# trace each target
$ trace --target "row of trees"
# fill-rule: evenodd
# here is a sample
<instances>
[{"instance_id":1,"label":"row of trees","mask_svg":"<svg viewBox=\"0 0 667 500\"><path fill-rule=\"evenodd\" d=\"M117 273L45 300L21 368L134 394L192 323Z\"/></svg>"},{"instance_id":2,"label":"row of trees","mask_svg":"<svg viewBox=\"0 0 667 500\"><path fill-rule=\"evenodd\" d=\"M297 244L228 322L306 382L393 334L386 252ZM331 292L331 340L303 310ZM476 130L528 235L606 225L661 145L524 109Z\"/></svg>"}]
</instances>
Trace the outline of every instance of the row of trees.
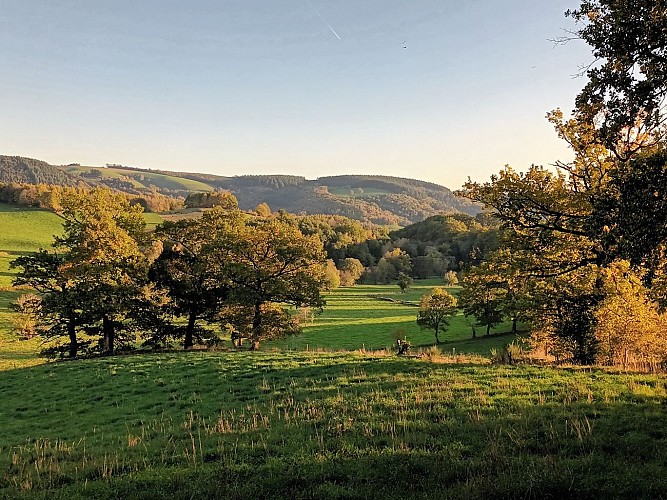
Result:
<instances>
[{"instance_id":1,"label":"row of trees","mask_svg":"<svg viewBox=\"0 0 667 500\"><path fill-rule=\"evenodd\" d=\"M470 270L464 284L464 293L486 294L489 318L501 311L514 318L524 317L534 325L536 341L557 358L583 363L597 362L624 363L631 359L655 363L667 359L667 342L664 335L667 319L661 312L667 307L667 154L665 111L667 92L667 37L667 10L663 2L648 0L621 2L609 0L585 0L577 10L566 13L577 22L571 38L580 38L592 46L595 62L586 69L587 84L577 98L573 116L567 120L559 109L547 115L559 135L576 153L573 162L557 162L555 170L534 165L523 174L507 167L486 183L467 182L461 194L486 206L502 224L500 250L488 255L484 262Z\"/></svg>"},{"instance_id":2,"label":"row of trees","mask_svg":"<svg viewBox=\"0 0 667 500\"><path fill-rule=\"evenodd\" d=\"M231 331L235 339L249 338L253 348L258 348L261 340L295 331L299 327L285 306L321 308L324 304L320 294L324 282L325 256L319 237L303 235L294 219L278 217L268 219L248 216L233 206L212 209L196 219L164 224L153 234L146 232L141 207L130 204L126 197L103 189L97 189L85 194L70 193L62 199L63 235L55 239L54 250L17 258L12 265L20 269L14 284L31 286L41 293L39 300L29 301L26 306L36 318L40 334L56 343L55 349L66 349L73 358L84 347L111 354L119 346L135 345L139 335L149 345L163 345L173 339L181 339L186 349L210 334L201 322L218 323Z\"/></svg>"},{"instance_id":3,"label":"row of trees","mask_svg":"<svg viewBox=\"0 0 667 500\"><path fill-rule=\"evenodd\" d=\"M0 183L0 202L22 206L37 207L60 213L63 208L62 199L76 193L83 196L91 188L84 185L76 187L50 184L42 184ZM166 196L154 190L149 193L145 193L139 196L123 194L131 203L141 205L146 212L162 212L181 208L183 204L181 199Z\"/></svg>"}]
</instances>

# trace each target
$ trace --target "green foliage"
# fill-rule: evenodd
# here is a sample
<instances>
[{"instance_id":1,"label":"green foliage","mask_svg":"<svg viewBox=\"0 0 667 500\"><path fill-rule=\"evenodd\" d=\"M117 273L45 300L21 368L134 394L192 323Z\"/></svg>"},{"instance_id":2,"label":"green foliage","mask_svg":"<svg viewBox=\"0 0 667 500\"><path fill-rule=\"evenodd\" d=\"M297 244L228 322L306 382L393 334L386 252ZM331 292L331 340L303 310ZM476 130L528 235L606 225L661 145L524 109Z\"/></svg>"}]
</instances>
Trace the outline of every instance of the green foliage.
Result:
<instances>
[{"instance_id":1,"label":"green foliage","mask_svg":"<svg viewBox=\"0 0 667 500\"><path fill-rule=\"evenodd\" d=\"M293 219L278 217L269 219L247 219L231 228L223 237L215 241L215 252L223 263L222 276L231 283L229 299L231 303L253 309L252 331L251 338L254 349L269 331L262 326L264 310L271 304L284 304L299 307L323 307L324 301L320 295L323 283L326 263L321 241L316 235L304 236Z\"/></svg>"},{"instance_id":2,"label":"green foliage","mask_svg":"<svg viewBox=\"0 0 667 500\"><path fill-rule=\"evenodd\" d=\"M442 287L435 287L431 293L423 296L420 302L417 317L417 323L420 327L434 330L436 343L440 344L439 331L446 330L449 325L450 320L457 312L457 299Z\"/></svg>"},{"instance_id":3,"label":"green foliage","mask_svg":"<svg viewBox=\"0 0 667 500\"><path fill-rule=\"evenodd\" d=\"M15 284L32 286L44 294L40 309L47 339L67 335L69 339L69 352L71 357L76 357L78 348L77 330L81 328L89 335L102 335L102 350L112 354L116 343L126 339L119 336L120 330L126 330L133 319L141 318L141 313L132 314L132 310L150 293L146 283L147 260L140 248L148 243L141 206L130 206L126 198L106 190L94 190L84 195L72 194L63 200L63 235L55 238L55 252L40 251L37 255L19 257L12 264L22 269L15 279Z\"/></svg>"},{"instance_id":4,"label":"green foliage","mask_svg":"<svg viewBox=\"0 0 667 500\"><path fill-rule=\"evenodd\" d=\"M323 279L323 289L329 291L339 287L341 284L341 279L340 274L335 264L332 259L327 259L326 263L325 272Z\"/></svg>"},{"instance_id":5,"label":"green foliage","mask_svg":"<svg viewBox=\"0 0 667 500\"><path fill-rule=\"evenodd\" d=\"M664 2L652 0L637 0L633 2L621 2L613 0L584 0L578 9L566 12L579 24L574 35L590 45L596 63L586 69L587 83L576 99L577 110L590 122L598 122L598 134L605 145L625 158L638 150L660 139L665 130L664 100L667 95L667 67L664 56L667 46L667 41L664 35L667 24L667 15Z\"/></svg>"},{"instance_id":6,"label":"green foliage","mask_svg":"<svg viewBox=\"0 0 667 500\"><path fill-rule=\"evenodd\" d=\"M414 284L414 280L408 275L403 272L400 272L397 278L397 284L403 294Z\"/></svg>"},{"instance_id":7,"label":"green foliage","mask_svg":"<svg viewBox=\"0 0 667 500\"><path fill-rule=\"evenodd\" d=\"M342 286L354 286L359 279L363 275L364 267L358 259L352 258L345 258L340 267L340 280Z\"/></svg>"},{"instance_id":8,"label":"green foliage","mask_svg":"<svg viewBox=\"0 0 667 500\"><path fill-rule=\"evenodd\" d=\"M220 207L226 210L233 210L238 208L238 201L234 195L227 191L214 191L216 192L192 193L188 195L185 201L185 206L188 208L207 208Z\"/></svg>"}]
</instances>

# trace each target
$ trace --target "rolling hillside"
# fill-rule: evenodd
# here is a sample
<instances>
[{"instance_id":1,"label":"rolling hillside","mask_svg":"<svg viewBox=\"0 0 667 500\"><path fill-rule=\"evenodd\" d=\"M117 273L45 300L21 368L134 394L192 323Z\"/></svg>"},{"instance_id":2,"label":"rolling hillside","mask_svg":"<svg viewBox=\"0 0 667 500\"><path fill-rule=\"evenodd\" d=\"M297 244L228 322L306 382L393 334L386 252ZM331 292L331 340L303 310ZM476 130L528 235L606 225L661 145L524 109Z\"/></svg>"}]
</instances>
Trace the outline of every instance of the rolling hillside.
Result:
<instances>
[{"instance_id":1,"label":"rolling hillside","mask_svg":"<svg viewBox=\"0 0 667 500\"><path fill-rule=\"evenodd\" d=\"M104 167L92 167L76 164L53 166L41 161L22 157L0 156L0 183L42 183L64 185L105 186L135 195L141 195L157 191L168 196L185 197L191 193L225 190L231 191L237 198L242 209L250 210L262 203L267 203L273 211L284 210L294 213L343 215L361 221L394 226L405 226L437 214L462 212L473 215L479 211L479 207L467 200L458 198L446 187L423 181L388 176L354 175L333 176L310 180L300 176L282 175L253 175L228 177L209 174L151 170L115 165Z\"/></svg>"}]
</instances>

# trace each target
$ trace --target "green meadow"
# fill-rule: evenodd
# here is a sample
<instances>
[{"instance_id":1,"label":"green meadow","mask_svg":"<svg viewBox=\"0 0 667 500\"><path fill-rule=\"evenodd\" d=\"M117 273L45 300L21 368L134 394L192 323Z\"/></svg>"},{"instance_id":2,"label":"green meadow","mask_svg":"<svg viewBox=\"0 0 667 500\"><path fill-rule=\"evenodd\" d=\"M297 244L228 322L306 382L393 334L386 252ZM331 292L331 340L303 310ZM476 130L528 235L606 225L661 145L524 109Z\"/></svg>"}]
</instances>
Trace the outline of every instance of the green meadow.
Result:
<instances>
[{"instance_id":1,"label":"green meadow","mask_svg":"<svg viewBox=\"0 0 667 500\"><path fill-rule=\"evenodd\" d=\"M667 494L667 380L662 376L524 366L512 367L483 364L449 364L445 356L437 361L348 353L263 352L192 352L140 355L58 363L0 372L0 415L0 495L9 498L392 498L660 498Z\"/></svg>"},{"instance_id":2,"label":"green meadow","mask_svg":"<svg viewBox=\"0 0 667 500\"><path fill-rule=\"evenodd\" d=\"M65 171L76 174L86 173L95 170L99 172L102 177L111 178L126 177L136 188L148 188L153 185L159 188L174 190L182 190L198 192L207 192L214 189L207 184L189 179L154 172L130 170L121 168L111 167L66 166L61 168Z\"/></svg>"},{"instance_id":3,"label":"green meadow","mask_svg":"<svg viewBox=\"0 0 667 500\"><path fill-rule=\"evenodd\" d=\"M431 291L434 286L442 286L442 279L427 280L417 280L415 286L402 294L397 285L358 285L354 287L336 289L325 296L327 304L322 313L315 315L313 321L305 324L302 334L284 340L268 342L263 345L288 350L312 350L320 349L337 350L376 349L393 348L397 339L407 339L415 349L431 347L435 342L433 330L421 330L416 323L417 307L422 296ZM461 313L451 320L449 328L441 335L441 350L488 355L490 350L514 341L515 337L507 334L511 329L510 323L504 323L493 329L490 337L484 336L484 329L477 327L477 339L472 339L472 328ZM454 287L448 289L453 295L458 295L458 288Z\"/></svg>"}]
</instances>

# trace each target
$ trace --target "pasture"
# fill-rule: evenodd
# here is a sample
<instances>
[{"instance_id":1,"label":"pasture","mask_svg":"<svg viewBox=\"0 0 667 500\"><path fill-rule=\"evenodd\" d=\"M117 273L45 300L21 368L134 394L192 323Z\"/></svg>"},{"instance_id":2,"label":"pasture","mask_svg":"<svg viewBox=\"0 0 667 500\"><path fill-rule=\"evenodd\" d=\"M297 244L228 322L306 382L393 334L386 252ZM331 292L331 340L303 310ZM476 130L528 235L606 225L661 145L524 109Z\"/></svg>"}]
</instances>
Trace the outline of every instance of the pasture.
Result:
<instances>
[{"instance_id":1,"label":"pasture","mask_svg":"<svg viewBox=\"0 0 667 500\"><path fill-rule=\"evenodd\" d=\"M302 334L277 341L265 342L265 346L289 350L322 349L332 350L381 349L394 346L397 339L407 339L415 349L431 347L435 342L433 330L421 330L416 323L417 307L422 296L431 291L434 286L442 286L442 279L416 280L414 286L406 293L401 293L397 285L358 285L354 287L336 289L325 296L327 305L321 314L316 314L313 321L305 324ZM488 356L490 349L500 347L514 340L516 336L504 335L512 329L510 323L504 323L493 329L491 337L484 337L483 328L477 328L477 338L473 340L471 326L461 313L451 320L450 326L441 336L443 350L479 354ZM458 288L454 287L447 289L454 295L458 294Z\"/></svg>"},{"instance_id":2,"label":"pasture","mask_svg":"<svg viewBox=\"0 0 667 500\"><path fill-rule=\"evenodd\" d=\"M527 366L511 367L482 364L449 364L448 358L422 359L371 356L351 353L192 352L119 357L58 363L1 372L0 496L15 498L510 498L658 498L667 494L667 410L667 379L654 375L608 373L598 370L569 370Z\"/></svg>"},{"instance_id":3,"label":"pasture","mask_svg":"<svg viewBox=\"0 0 667 500\"><path fill-rule=\"evenodd\" d=\"M193 180L155 172L139 171L114 167L65 166L60 168L71 173L78 174L87 173L93 170L99 172L100 176L104 178L122 178L137 188L148 188L152 185L164 189L203 192L213 191L213 188L207 184Z\"/></svg>"}]
</instances>

